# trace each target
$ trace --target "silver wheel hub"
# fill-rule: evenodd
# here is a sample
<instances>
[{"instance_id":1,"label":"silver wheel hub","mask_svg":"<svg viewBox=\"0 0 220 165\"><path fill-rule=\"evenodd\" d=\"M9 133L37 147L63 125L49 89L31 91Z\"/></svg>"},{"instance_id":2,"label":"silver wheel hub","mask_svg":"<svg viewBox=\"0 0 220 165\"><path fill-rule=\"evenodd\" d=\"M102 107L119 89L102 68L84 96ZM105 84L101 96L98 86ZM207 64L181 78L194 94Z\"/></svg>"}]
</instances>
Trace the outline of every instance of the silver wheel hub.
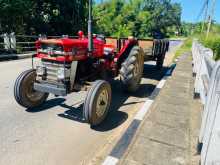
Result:
<instances>
[{"instance_id":1,"label":"silver wheel hub","mask_svg":"<svg viewBox=\"0 0 220 165\"><path fill-rule=\"evenodd\" d=\"M103 90L99 95L97 100L96 107L96 113L98 117L99 117L103 116L106 110L108 103L108 98L109 100L108 95L108 94L107 90Z\"/></svg>"}]
</instances>

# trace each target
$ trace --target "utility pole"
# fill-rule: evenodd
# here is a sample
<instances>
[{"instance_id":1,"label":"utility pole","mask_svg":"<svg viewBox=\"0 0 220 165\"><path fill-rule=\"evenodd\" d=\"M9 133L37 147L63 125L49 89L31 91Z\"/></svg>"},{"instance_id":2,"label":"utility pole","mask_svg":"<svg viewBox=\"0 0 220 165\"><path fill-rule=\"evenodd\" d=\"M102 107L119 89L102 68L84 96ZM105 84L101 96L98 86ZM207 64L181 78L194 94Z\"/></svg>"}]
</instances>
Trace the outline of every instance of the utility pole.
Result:
<instances>
[{"instance_id":1,"label":"utility pole","mask_svg":"<svg viewBox=\"0 0 220 165\"><path fill-rule=\"evenodd\" d=\"M210 13L208 22L208 26L206 36L207 39L210 31L210 30L213 18L215 12L216 0L212 0L212 5Z\"/></svg>"},{"instance_id":2,"label":"utility pole","mask_svg":"<svg viewBox=\"0 0 220 165\"><path fill-rule=\"evenodd\" d=\"M208 19L208 12L209 4L209 0L206 0L205 3L205 11L204 18L201 31L202 33L204 31L205 25Z\"/></svg>"}]
</instances>

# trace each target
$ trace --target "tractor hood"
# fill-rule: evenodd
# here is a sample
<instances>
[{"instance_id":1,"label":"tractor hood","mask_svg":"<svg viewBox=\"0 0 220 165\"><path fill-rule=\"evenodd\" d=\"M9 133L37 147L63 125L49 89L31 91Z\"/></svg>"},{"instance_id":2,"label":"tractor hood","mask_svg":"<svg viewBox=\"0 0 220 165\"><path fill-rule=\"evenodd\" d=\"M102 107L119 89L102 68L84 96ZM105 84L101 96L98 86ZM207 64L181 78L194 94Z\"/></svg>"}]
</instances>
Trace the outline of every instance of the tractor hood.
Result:
<instances>
[{"instance_id":1,"label":"tractor hood","mask_svg":"<svg viewBox=\"0 0 220 165\"><path fill-rule=\"evenodd\" d=\"M48 44L52 44L61 45L65 47L65 46L69 47L76 46L80 46L84 47L86 46L87 48L88 44L88 39L86 39L88 38L78 39L63 38L59 39L48 39L40 40L39 43ZM104 42L100 40L97 40L95 37L93 40L94 43L99 45L102 44L100 45L104 44Z\"/></svg>"},{"instance_id":2,"label":"tractor hood","mask_svg":"<svg viewBox=\"0 0 220 165\"><path fill-rule=\"evenodd\" d=\"M65 55L69 60L78 60L87 59L88 51L88 38L86 38L82 37L84 38L72 39L68 38L50 39L45 39L39 40L36 42L37 52L37 56L40 58L44 58L56 60L58 61L58 57L61 56ZM102 57L104 53L104 41L96 38L93 38L94 47L93 54L94 57ZM68 56L73 56L70 58L66 56Z\"/></svg>"}]
</instances>

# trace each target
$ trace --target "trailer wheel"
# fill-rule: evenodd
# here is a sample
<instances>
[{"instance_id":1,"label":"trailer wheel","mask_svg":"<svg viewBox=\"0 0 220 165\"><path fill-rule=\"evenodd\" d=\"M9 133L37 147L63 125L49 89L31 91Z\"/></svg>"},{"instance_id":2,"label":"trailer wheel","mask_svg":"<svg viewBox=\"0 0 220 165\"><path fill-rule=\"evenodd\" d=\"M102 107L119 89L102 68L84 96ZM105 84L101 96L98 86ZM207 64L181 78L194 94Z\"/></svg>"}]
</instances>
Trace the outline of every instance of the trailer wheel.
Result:
<instances>
[{"instance_id":1,"label":"trailer wheel","mask_svg":"<svg viewBox=\"0 0 220 165\"><path fill-rule=\"evenodd\" d=\"M144 62L144 54L143 49L137 46L134 46L131 50L126 60L122 63L120 71L121 80L123 85L124 90L130 92L135 92L139 87L141 80L143 72Z\"/></svg>"},{"instance_id":2,"label":"trailer wheel","mask_svg":"<svg viewBox=\"0 0 220 165\"><path fill-rule=\"evenodd\" d=\"M39 106L45 102L48 97L49 94L48 93L44 93L37 91L36 92L33 88L33 86L36 76L36 72L34 69L30 69L21 73L18 77L15 82L14 89L14 96L17 103L26 108L33 108Z\"/></svg>"},{"instance_id":3,"label":"trailer wheel","mask_svg":"<svg viewBox=\"0 0 220 165\"><path fill-rule=\"evenodd\" d=\"M165 57L159 57L161 58L157 58L156 63L156 67L159 71L160 70L163 68L164 58Z\"/></svg>"},{"instance_id":4,"label":"trailer wheel","mask_svg":"<svg viewBox=\"0 0 220 165\"><path fill-rule=\"evenodd\" d=\"M96 81L95 81L88 93L85 100L84 105L83 112L85 120L92 126L96 126L100 124L106 117L108 113L111 101L111 88L110 84L106 81L102 80L98 80Z\"/></svg>"}]
</instances>

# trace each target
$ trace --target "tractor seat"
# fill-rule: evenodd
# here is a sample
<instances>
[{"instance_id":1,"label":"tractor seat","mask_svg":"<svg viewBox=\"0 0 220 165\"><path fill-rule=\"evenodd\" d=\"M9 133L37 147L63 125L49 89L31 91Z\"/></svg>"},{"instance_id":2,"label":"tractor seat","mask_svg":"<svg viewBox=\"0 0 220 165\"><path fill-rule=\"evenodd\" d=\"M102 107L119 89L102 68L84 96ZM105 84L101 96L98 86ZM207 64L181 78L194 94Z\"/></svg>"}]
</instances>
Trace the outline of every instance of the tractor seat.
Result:
<instances>
[{"instance_id":1,"label":"tractor seat","mask_svg":"<svg viewBox=\"0 0 220 165\"><path fill-rule=\"evenodd\" d=\"M111 56L113 56L115 51L115 47L114 46L105 44L104 49L104 54L106 57Z\"/></svg>"},{"instance_id":2,"label":"tractor seat","mask_svg":"<svg viewBox=\"0 0 220 165\"><path fill-rule=\"evenodd\" d=\"M96 39L100 41L103 41L105 45L106 43L106 39L104 35L100 34L98 34L97 36L96 34Z\"/></svg>"}]
</instances>

